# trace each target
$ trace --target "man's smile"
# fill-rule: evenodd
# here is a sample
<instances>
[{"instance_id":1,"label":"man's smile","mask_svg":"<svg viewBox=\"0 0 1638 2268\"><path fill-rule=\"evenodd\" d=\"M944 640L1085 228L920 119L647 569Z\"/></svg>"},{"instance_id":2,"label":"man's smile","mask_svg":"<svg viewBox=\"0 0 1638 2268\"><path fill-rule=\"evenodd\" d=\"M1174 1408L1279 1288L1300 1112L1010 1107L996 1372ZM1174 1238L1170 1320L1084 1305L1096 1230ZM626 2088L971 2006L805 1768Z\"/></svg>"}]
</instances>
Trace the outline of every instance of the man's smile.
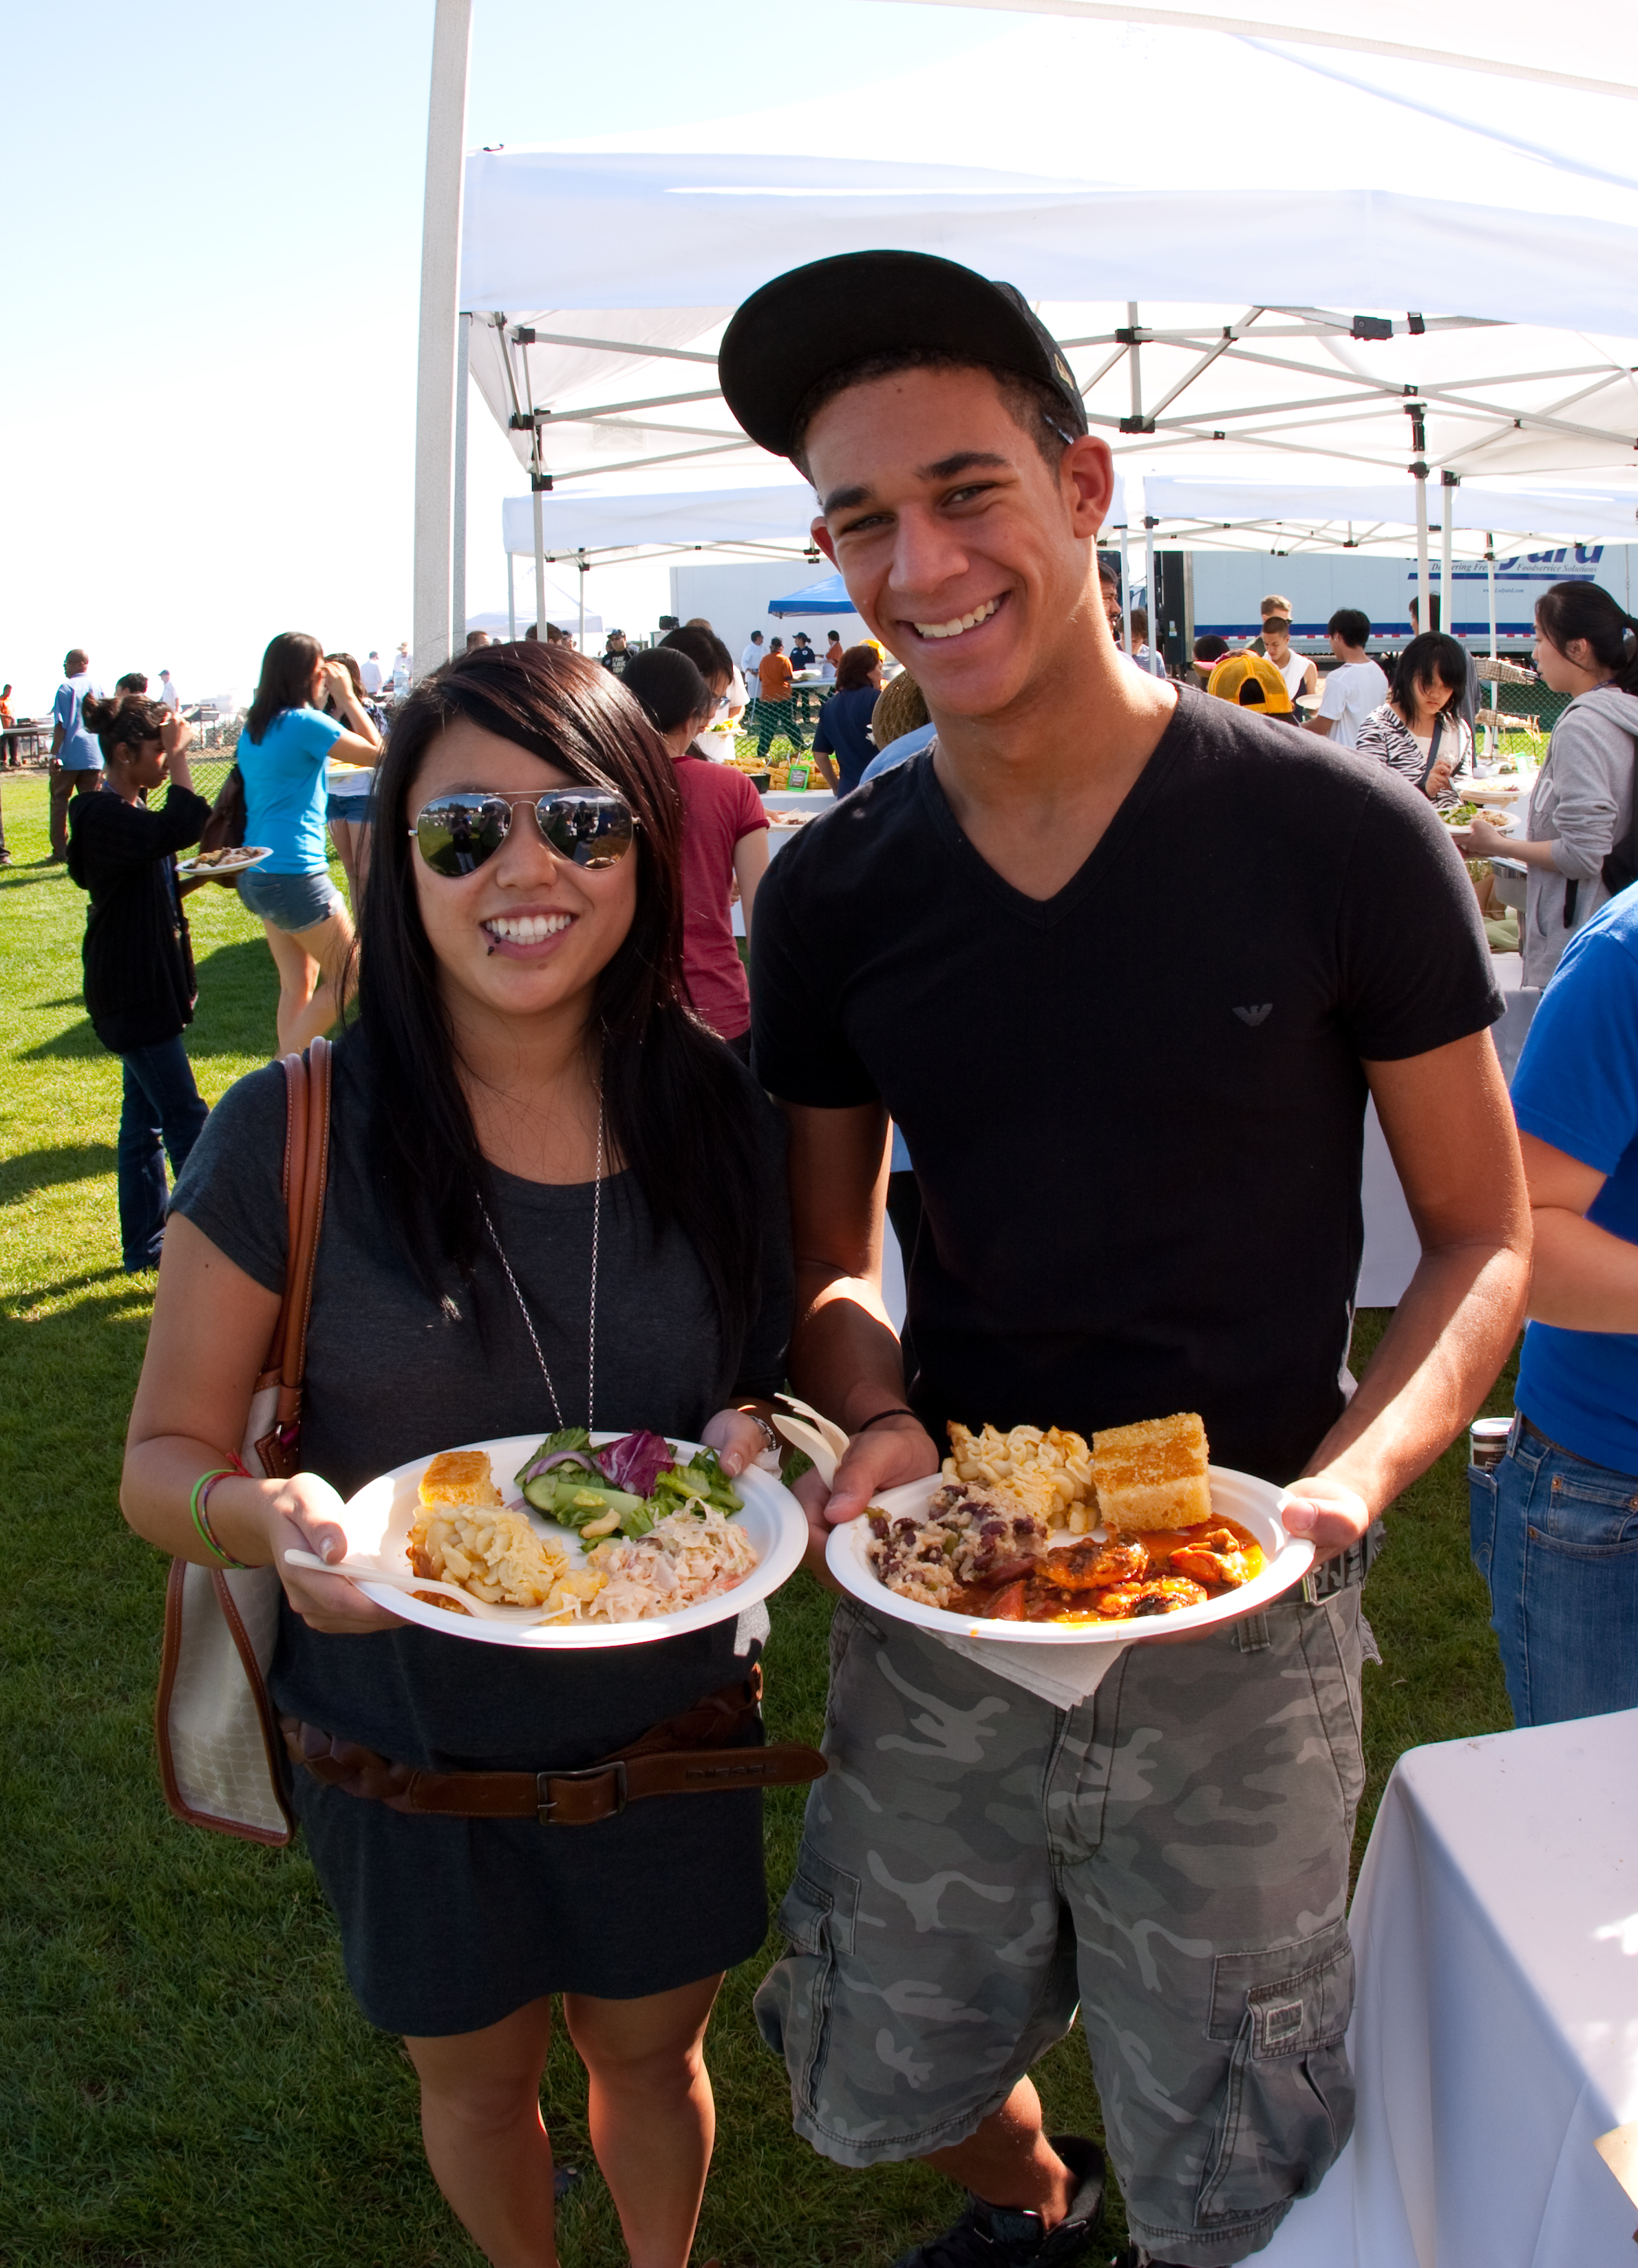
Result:
<instances>
[{"instance_id":1,"label":"man's smile","mask_svg":"<svg viewBox=\"0 0 1638 2268\"><path fill-rule=\"evenodd\" d=\"M990 619L1004 602L1007 593L1004 593L968 613L942 622L915 622L911 625L920 638L930 640L943 640L960 637Z\"/></svg>"}]
</instances>

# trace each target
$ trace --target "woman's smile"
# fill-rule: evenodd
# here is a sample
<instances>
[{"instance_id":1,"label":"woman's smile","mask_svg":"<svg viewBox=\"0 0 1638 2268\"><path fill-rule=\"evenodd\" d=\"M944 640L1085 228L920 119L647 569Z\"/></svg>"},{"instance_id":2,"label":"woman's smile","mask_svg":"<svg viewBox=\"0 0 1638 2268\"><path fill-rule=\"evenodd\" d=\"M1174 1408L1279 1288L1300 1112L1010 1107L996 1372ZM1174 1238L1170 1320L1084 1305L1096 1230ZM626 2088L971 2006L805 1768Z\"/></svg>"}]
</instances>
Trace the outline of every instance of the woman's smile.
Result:
<instances>
[{"instance_id":1,"label":"woman's smile","mask_svg":"<svg viewBox=\"0 0 1638 2268\"><path fill-rule=\"evenodd\" d=\"M532 961L540 960L555 948L578 917L563 910L535 910L497 915L484 918L480 926L490 940L489 952L508 958Z\"/></svg>"}]
</instances>

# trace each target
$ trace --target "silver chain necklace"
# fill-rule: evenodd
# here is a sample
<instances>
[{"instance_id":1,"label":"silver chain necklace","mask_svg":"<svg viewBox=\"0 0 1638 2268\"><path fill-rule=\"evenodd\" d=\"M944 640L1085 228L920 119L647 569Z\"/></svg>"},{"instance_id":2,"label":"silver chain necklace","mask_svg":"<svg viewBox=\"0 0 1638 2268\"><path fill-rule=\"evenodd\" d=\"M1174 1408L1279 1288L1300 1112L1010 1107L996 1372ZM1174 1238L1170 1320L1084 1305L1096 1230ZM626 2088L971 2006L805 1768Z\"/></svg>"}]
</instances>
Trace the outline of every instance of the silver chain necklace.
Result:
<instances>
[{"instance_id":1,"label":"silver chain necklace","mask_svg":"<svg viewBox=\"0 0 1638 2268\"><path fill-rule=\"evenodd\" d=\"M590 1298L589 1304L587 1361L588 1373L587 1428L588 1432L594 1428L594 1359L601 1184L604 1161L604 1101L600 1084L594 1197ZM547 1388L558 1432L564 1429L564 1422L558 1396L527 1305L491 1220L480 1196L478 1208L525 1324Z\"/></svg>"}]
</instances>

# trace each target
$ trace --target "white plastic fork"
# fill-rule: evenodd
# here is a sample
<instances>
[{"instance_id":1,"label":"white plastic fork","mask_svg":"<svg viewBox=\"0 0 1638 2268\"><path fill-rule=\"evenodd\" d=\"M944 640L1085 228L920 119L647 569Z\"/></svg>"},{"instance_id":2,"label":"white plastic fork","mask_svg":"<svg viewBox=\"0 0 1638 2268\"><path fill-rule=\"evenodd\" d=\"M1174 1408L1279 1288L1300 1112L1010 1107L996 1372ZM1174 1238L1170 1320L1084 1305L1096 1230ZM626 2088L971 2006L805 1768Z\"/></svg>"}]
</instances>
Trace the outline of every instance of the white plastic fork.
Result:
<instances>
[{"instance_id":1,"label":"white plastic fork","mask_svg":"<svg viewBox=\"0 0 1638 2268\"><path fill-rule=\"evenodd\" d=\"M786 1393L776 1399L800 1415L792 1418L778 1408L773 1410L771 1423L786 1440L808 1455L826 1487L832 1485L837 1466L849 1445L849 1437L839 1426L808 1404Z\"/></svg>"},{"instance_id":2,"label":"white plastic fork","mask_svg":"<svg viewBox=\"0 0 1638 2268\"><path fill-rule=\"evenodd\" d=\"M479 1598L459 1587L437 1579L423 1578L408 1570L387 1569L375 1561L350 1557L330 1562L299 1549L287 1549L283 1555L286 1564L316 1572L370 1581L415 1592L432 1592L455 1599L474 1618L497 1620L515 1624L523 1621L547 1621L557 1618L545 1609L499 1605Z\"/></svg>"}]
</instances>

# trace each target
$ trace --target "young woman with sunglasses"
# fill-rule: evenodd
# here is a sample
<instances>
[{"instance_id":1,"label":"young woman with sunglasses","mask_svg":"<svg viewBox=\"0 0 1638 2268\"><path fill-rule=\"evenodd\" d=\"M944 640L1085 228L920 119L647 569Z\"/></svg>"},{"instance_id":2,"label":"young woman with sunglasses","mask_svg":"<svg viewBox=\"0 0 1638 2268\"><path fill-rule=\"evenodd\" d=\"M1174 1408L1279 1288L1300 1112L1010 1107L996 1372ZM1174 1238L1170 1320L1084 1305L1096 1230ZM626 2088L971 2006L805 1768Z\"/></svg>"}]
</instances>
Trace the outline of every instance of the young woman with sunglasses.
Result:
<instances>
[{"instance_id":1,"label":"young woman with sunglasses","mask_svg":"<svg viewBox=\"0 0 1638 2268\"><path fill-rule=\"evenodd\" d=\"M289 1568L285 1547L341 1557L343 1498L373 1474L447 1446L578 1424L706 1440L737 1473L769 1445L759 1415L781 1381L792 1287L778 1122L748 1071L687 1012L682 986L678 801L665 747L619 681L571 650L517 643L468 652L418 687L398 713L379 783L373 878L364 901L359 1016L335 1048L330 1170L307 1344L301 1472L284 1483L226 1476L208 1493L204 1522L223 1557L278 1567L286 1596L269 1691L304 1755L351 1742L399 1764L443 1771L581 1770L747 1675L767 1623L760 1608L696 1634L612 1649L524 1652L410 1627L341 1579ZM646 1799L592 1826L411 1815L296 1769L292 1794L321 1883L339 1918L349 1981L369 2021L402 2035L420 2079L427 2156L446 2198L489 2260L520 2268L552 2263L552 2160L537 2105L554 1992L589 2074L592 2139L638 2268L684 2268L702 2192L714 2119L701 2041L722 1972L758 1947L765 1926L758 1797L754 1792ZM193 1492L239 1440L284 1276L284 1081L276 1067L242 1079L218 1105L177 1193L128 1451L122 1501L133 1527L170 1552L218 1565L189 1514Z\"/></svg>"}]
</instances>

